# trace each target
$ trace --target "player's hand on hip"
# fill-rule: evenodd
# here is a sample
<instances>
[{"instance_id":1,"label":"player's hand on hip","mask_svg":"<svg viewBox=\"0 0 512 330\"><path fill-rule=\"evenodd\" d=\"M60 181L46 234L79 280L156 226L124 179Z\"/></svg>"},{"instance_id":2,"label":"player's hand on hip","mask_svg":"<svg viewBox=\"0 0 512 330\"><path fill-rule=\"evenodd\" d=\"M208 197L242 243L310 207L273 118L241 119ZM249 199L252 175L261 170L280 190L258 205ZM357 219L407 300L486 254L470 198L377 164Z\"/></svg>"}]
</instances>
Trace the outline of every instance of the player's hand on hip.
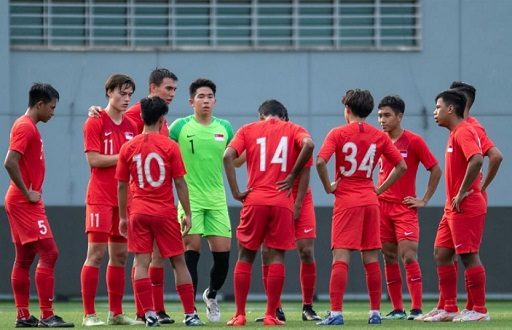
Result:
<instances>
[{"instance_id":1,"label":"player's hand on hip","mask_svg":"<svg viewBox=\"0 0 512 330\"><path fill-rule=\"evenodd\" d=\"M334 181L330 183L330 191L328 191L326 192L333 195L336 190L338 185L341 180L341 177L339 178Z\"/></svg>"},{"instance_id":2,"label":"player's hand on hip","mask_svg":"<svg viewBox=\"0 0 512 330\"><path fill-rule=\"evenodd\" d=\"M244 202L245 199L249 193L250 191L251 193L252 189L250 189L243 192L239 192L233 193L233 198L241 202Z\"/></svg>"},{"instance_id":3,"label":"player's hand on hip","mask_svg":"<svg viewBox=\"0 0 512 330\"><path fill-rule=\"evenodd\" d=\"M88 110L88 117L90 117L99 118L100 116L101 111L103 111L100 106L90 106Z\"/></svg>"},{"instance_id":4,"label":"player's hand on hip","mask_svg":"<svg viewBox=\"0 0 512 330\"><path fill-rule=\"evenodd\" d=\"M406 205L408 205L409 208L418 208L425 207L427 203L422 199L410 196L408 196L404 198L402 203Z\"/></svg>"},{"instance_id":5,"label":"player's hand on hip","mask_svg":"<svg viewBox=\"0 0 512 330\"><path fill-rule=\"evenodd\" d=\"M29 190L27 195L26 197L29 202L36 203L40 201L41 200L41 196L40 192L35 191L31 190Z\"/></svg>"},{"instance_id":6,"label":"player's hand on hip","mask_svg":"<svg viewBox=\"0 0 512 330\"><path fill-rule=\"evenodd\" d=\"M459 213L461 213L463 212L461 208L460 209L460 205L464 198L471 194L473 191L474 190L470 190L463 194L458 193L452 200L452 210L454 210Z\"/></svg>"},{"instance_id":7,"label":"player's hand on hip","mask_svg":"<svg viewBox=\"0 0 512 330\"><path fill-rule=\"evenodd\" d=\"M126 218L120 218L119 223L119 231L120 235L126 238L127 238L127 235L128 223Z\"/></svg>"},{"instance_id":8,"label":"player's hand on hip","mask_svg":"<svg viewBox=\"0 0 512 330\"><path fill-rule=\"evenodd\" d=\"M181 222L181 230L182 236L186 236L189 232L191 228L191 216L189 215L183 215L180 222Z\"/></svg>"},{"instance_id":9,"label":"player's hand on hip","mask_svg":"<svg viewBox=\"0 0 512 330\"><path fill-rule=\"evenodd\" d=\"M280 191L288 190L288 197L291 193L291 189L293 185L294 179L294 177L290 175L288 175L285 179L277 182L277 189Z\"/></svg>"}]
</instances>

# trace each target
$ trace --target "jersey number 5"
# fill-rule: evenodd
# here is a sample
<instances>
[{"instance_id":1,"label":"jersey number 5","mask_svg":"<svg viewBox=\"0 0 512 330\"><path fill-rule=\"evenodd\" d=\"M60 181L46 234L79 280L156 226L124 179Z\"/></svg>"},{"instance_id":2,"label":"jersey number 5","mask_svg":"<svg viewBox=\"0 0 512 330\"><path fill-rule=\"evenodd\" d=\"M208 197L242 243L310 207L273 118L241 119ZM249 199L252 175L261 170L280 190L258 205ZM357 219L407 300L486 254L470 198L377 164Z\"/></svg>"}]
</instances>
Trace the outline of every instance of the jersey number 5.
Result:
<instances>
[{"instance_id":1,"label":"jersey number 5","mask_svg":"<svg viewBox=\"0 0 512 330\"><path fill-rule=\"evenodd\" d=\"M144 188L144 177L150 186L156 188L161 186L164 181L165 177L165 169L164 162L161 156L154 152L150 152L143 161L141 154L137 154L133 157L133 161L136 162L137 175L138 183L140 188ZM151 163L154 159L158 163L159 175L157 180L154 180L151 174L150 167L151 169Z\"/></svg>"},{"instance_id":2,"label":"jersey number 5","mask_svg":"<svg viewBox=\"0 0 512 330\"><path fill-rule=\"evenodd\" d=\"M342 175L347 176L352 176L357 170L366 172L366 177L370 178L373 167L375 155L376 148L376 144L370 144L369 148L367 149L363 158L360 164L358 166L356 157L358 153L358 149L356 144L352 142L347 142L342 146L342 151L345 155L345 161L350 163L350 167L348 169L344 166L340 166L340 171Z\"/></svg>"},{"instance_id":3,"label":"jersey number 5","mask_svg":"<svg viewBox=\"0 0 512 330\"><path fill-rule=\"evenodd\" d=\"M273 164L281 164L281 172L286 172L287 168L287 163L288 141L288 137L284 136L285 137L281 137L280 141L274 153L270 163ZM256 139L256 143L260 145L260 171L266 171L266 137Z\"/></svg>"}]
</instances>

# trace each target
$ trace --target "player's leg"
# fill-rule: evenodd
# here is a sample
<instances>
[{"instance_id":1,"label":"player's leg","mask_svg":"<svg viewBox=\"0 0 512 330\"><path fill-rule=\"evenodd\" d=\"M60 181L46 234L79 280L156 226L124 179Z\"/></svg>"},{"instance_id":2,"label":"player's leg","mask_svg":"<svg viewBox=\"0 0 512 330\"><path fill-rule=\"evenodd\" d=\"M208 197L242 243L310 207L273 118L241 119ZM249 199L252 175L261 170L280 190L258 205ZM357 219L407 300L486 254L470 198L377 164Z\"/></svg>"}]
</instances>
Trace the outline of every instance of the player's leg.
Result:
<instances>
[{"instance_id":1,"label":"player's leg","mask_svg":"<svg viewBox=\"0 0 512 330\"><path fill-rule=\"evenodd\" d=\"M108 237L108 233L88 232L87 237L88 241L86 259L81 271L81 287L84 317L83 321L83 325L88 326L105 324L96 316L95 301L99 279L99 268L104 256L107 251Z\"/></svg>"},{"instance_id":2,"label":"player's leg","mask_svg":"<svg viewBox=\"0 0 512 330\"><path fill-rule=\"evenodd\" d=\"M156 312L153 307L152 292L152 285L148 270L151 259L151 253L135 253L134 260L134 264L133 268L135 269L133 279L133 286L135 290L134 294L140 303L142 307L147 326L155 326L159 324Z\"/></svg>"},{"instance_id":3,"label":"player's leg","mask_svg":"<svg viewBox=\"0 0 512 330\"><path fill-rule=\"evenodd\" d=\"M399 240L398 249L400 256L405 268L407 285L411 300L411 307L408 319L411 320L415 319L417 316L422 315L422 297L423 289L421 269L418 260L418 242L413 240Z\"/></svg>"},{"instance_id":4,"label":"player's leg","mask_svg":"<svg viewBox=\"0 0 512 330\"><path fill-rule=\"evenodd\" d=\"M304 238L302 239L296 239L296 245L300 260L300 279L303 305L302 318L305 321L311 321L322 320L313 309L313 300L315 291L317 275L316 262L314 255L314 244L315 238Z\"/></svg>"},{"instance_id":5,"label":"player's leg","mask_svg":"<svg viewBox=\"0 0 512 330\"><path fill-rule=\"evenodd\" d=\"M182 238L185 246L185 260L192 279L194 290L194 297L196 296L198 283L198 274L197 269L200 256L201 244L201 239L203 235L204 231L204 209L192 208L192 218L191 220L192 226L188 234ZM179 204L178 211L178 218L181 218L184 212Z\"/></svg>"},{"instance_id":6,"label":"player's leg","mask_svg":"<svg viewBox=\"0 0 512 330\"><path fill-rule=\"evenodd\" d=\"M149 276L151 280L152 286L152 299L154 308L157 313L159 322L162 324L171 324L175 321L165 312L164 297L164 266L167 258L162 257L155 240L153 248L153 252L151 256L151 262L149 266Z\"/></svg>"},{"instance_id":7,"label":"player's leg","mask_svg":"<svg viewBox=\"0 0 512 330\"><path fill-rule=\"evenodd\" d=\"M381 273L378 259L379 249L374 249L372 250L365 250L361 252L362 260L365 269L366 281L370 303L370 313L369 324L377 324L381 323L380 314L380 310L382 290L382 284Z\"/></svg>"},{"instance_id":8,"label":"player's leg","mask_svg":"<svg viewBox=\"0 0 512 330\"><path fill-rule=\"evenodd\" d=\"M205 325L199 318L195 310L195 301L194 290L191 277L183 253L178 255L177 255L170 258L173 269L176 289L180 298L185 316L185 323L188 325Z\"/></svg>"},{"instance_id":9,"label":"player's leg","mask_svg":"<svg viewBox=\"0 0 512 330\"><path fill-rule=\"evenodd\" d=\"M26 244L14 243L15 251L15 258L11 275L11 282L15 304L17 312L16 322L16 326L37 326L38 320L34 316L30 315L29 308L30 284L30 268L34 260L36 253L36 249L34 241Z\"/></svg>"},{"instance_id":10,"label":"player's leg","mask_svg":"<svg viewBox=\"0 0 512 330\"><path fill-rule=\"evenodd\" d=\"M384 257L385 275L387 289L393 309L393 310L384 317L384 319L405 319L406 315L404 310L402 292L402 280L398 255L398 244L394 242L382 242L382 252Z\"/></svg>"},{"instance_id":11,"label":"player's leg","mask_svg":"<svg viewBox=\"0 0 512 330\"><path fill-rule=\"evenodd\" d=\"M284 324L284 320L278 319L276 311L280 305L281 294L284 286L285 274L284 259L285 251L281 249L268 248L268 271L266 284L267 290L267 306L263 323L266 325L280 325Z\"/></svg>"}]
</instances>

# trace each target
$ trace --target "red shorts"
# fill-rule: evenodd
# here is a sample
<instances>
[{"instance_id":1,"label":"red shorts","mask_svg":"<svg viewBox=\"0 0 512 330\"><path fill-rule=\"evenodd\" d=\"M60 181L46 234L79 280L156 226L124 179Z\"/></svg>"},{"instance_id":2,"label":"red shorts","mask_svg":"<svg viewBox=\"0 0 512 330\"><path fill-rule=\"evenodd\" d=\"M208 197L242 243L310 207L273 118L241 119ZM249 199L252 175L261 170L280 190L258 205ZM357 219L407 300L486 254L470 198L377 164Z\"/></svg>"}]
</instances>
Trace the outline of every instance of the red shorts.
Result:
<instances>
[{"instance_id":1,"label":"red shorts","mask_svg":"<svg viewBox=\"0 0 512 330\"><path fill-rule=\"evenodd\" d=\"M406 205L398 203L392 203L384 201L380 201L380 217L381 221L380 228L380 237L382 243L388 242L395 243L404 240L414 241L419 242L419 228L418 213L416 208L410 208Z\"/></svg>"},{"instance_id":2,"label":"red shorts","mask_svg":"<svg viewBox=\"0 0 512 330\"><path fill-rule=\"evenodd\" d=\"M311 194L306 194L302 204L299 218L295 222L295 240L306 239L316 239L316 219L315 215L314 206Z\"/></svg>"},{"instance_id":3,"label":"red shorts","mask_svg":"<svg viewBox=\"0 0 512 330\"><path fill-rule=\"evenodd\" d=\"M463 254L479 252L484 230L486 214L475 216L463 217L461 216L449 217L444 214L438 226L437 232L434 244L435 247L441 247L454 249L457 255Z\"/></svg>"},{"instance_id":4,"label":"red shorts","mask_svg":"<svg viewBox=\"0 0 512 330\"><path fill-rule=\"evenodd\" d=\"M87 204L86 206L85 233L104 233L110 236L109 240L117 242L126 242L126 239L119 234L119 211L118 207L106 205L92 204ZM87 235L95 242L101 243L94 239L94 235ZM99 237L104 235L95 235Z\"/></svg>"},{"instance_id":5,"label":"red shorts","mask_svg":"<svg viewBox=\"0 0 512 330\"><path fill-rule=\"evenodd\" d=\"M290 209L276 206L244 205L241 212L240 222L237 228L237 239L242 246L250 250L257 251L263 242L269 248L284 250L290 250L295 248L295 242L293 213Z\"/></svg>"},{"instance_id":6,"label":"red shorts","mask_svg":"<svg viewBox=\"0 0 512 330\"><path fill-rule=\"evenodd\" d=\"M381 249L380 232L380 213L378 205L366 205L364 206L342 209L333 215L331 234L331 248L334 249L340 248L359 251Z\"/></svg>"},{"instance_id":7,"label":"red shorts","mask_svg":"<svg viewBox=\"0 0 512 330\"><path fill-rule=\"evenodd\" d=\"M43 202L33 203L26 201L16 201L18 202L5 201L5 208L10 226L12 239L13 243L19 243L24 244L44 239L53 238L53 236L51 228L47 218Z\"/></svg>"},{"instance_id":8,"label":"red shorts","mask_svg":"<svg viewBox=\"0 0 512 330\"><path fill-rule=\"evenodd\" d=\"M181 232L180 224L176 217L171 218L165 217L137 214L132 214L128 223L128 251L134 253L152 253L155 240L162 257L166 258L176 256L184 253L184 247Z\"/></svg>"}]
</instances>

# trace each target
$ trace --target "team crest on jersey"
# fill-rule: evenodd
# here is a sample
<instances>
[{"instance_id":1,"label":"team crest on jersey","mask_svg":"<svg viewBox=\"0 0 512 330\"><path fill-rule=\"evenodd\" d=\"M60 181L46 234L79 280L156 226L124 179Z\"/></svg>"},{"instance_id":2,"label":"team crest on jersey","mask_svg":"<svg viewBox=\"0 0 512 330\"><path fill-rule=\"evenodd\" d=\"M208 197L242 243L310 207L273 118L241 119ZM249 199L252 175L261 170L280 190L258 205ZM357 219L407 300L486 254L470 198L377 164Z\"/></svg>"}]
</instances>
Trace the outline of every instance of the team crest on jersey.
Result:
<instances>
[{"instance_id":1,"label":"team crest on jersey","mask_svg":"<svg viewBox=\"0 0 512 330\"><path fill-rule=\"evenodd\" d=\"M125 136L126 140L131 140L134 136L133 132L125 132Z\"/></svg>"},{"instance_id":2,"label":"team crest on jersey","mask_svg":"<svg viewBox=\"0 0 512 330\"><path fill-rule=\"evenodd\" d=\"M225 139L224 135L219 133L215 133L217 134L214 134L214 139L217 141L224 141Z\"/></svg>"},{"instance_id":3,"label":"team crest on jersey","mask_svg":"<svg viewBox=\"0 0 512 330\"><path fill-rule=\"evenodd\" d=\"M453 152L453 148L451 145L447 147L447 151L448 153L452 153Z\"/></svg>"},{"instance_id":4,"label":"team crest on jersey","mask_svg":"<svg viewBox=\"0 0 512 330\"><path fill-rule=\"evenodd\" d=\"M400 153L403 158L407 158L408 154L408 151L406 150L400 150Z\"/></svg>"}]
</instances>

